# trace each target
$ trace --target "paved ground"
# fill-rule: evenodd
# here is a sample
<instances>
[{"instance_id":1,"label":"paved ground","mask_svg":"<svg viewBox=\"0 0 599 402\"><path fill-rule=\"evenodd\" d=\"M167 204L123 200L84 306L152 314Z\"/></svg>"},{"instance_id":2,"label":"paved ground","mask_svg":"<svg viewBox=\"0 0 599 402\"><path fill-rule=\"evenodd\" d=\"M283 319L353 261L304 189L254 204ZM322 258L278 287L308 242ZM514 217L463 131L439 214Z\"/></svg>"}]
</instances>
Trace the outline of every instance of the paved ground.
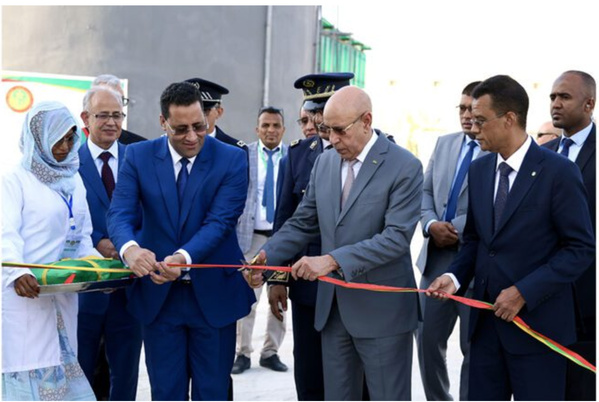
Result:
<instances>
[{"instance_id":1,"label":"paved ground","mask_svg":"<svg viewBox=\"0 0 599 402\"><path fill-rule=\"evenodd\" d=\"M260 347L263 343L266 324L267 301L264 293L258 307L257 315L253 339L253 345L255 350L252 356L252 365L250 369L242 374L233 376L234 384L234 399L248 401L290 401L297 400L294 384L293 373L293 338L290 318L288 322L287 333L279 353L282 361L290 367L289 371L285 373L276 372L260 367L258 363ZM459 349L458 331L457 326L449 341L447 361L450 369L451 392L455 399L458 399L459 375L461 360L461 353ZM420 376L416 352L414 352L412 374L412 400L425 400ZM138 389L137 400L150 400L150 390L143 354L140 366L140 379ZM419 251L422 240L418 229L412 244L412 252L414 262ZM415 270L417 282L421 279L419 272ZM414 351L416 347L414 343Z\"/></svg>"}]
</instances>

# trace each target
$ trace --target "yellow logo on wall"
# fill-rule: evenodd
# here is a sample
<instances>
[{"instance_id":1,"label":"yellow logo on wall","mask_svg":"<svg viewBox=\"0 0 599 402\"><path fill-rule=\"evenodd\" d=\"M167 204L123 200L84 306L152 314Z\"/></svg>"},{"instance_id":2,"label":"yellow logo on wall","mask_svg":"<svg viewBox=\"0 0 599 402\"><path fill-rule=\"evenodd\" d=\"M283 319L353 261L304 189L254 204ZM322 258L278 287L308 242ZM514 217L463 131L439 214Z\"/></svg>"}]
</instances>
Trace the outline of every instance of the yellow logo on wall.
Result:
<instances>
[{"instance_id":1,"label":"yellow logo on wall","mask_svg":"<svg viewBox=\"0 0 599 402\"><path fill-rule=\"evenodd\" d=\"M7 105L14 111L20 113L28 111L31 107L33 103L33 96L31 92L25 87L21 86L15 86L10 89L7 93L6 98Z\"/></svg>"}]
</instances>

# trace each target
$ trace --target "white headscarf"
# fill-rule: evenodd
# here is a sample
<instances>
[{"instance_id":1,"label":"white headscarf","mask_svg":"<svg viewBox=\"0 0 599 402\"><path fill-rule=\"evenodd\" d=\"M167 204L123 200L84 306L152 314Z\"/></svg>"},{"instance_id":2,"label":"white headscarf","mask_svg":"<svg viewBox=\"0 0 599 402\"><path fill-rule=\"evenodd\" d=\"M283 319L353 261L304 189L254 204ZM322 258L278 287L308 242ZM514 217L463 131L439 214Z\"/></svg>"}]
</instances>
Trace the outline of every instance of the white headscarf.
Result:
<instances>
[{"instance_id":1,"label":"white headscarf","mask_svg":"<svg viewBox=\"0 0 599 402\"><path fill-rule=\"evenodd\" d=\"M22 130L20 142L20 148L23 154L22 166L36 176L38 180L58 192L67 197L73 193L75 186L74 176L77 172L79 167L78 151L81 139L81 132L74 117L62 102L47 101L36 104L26 115ZM74 126L76 128L73 147L64 161L58 162L54 157L52 151L53 146L65 136Z\"/></svg>"}]
</instances>

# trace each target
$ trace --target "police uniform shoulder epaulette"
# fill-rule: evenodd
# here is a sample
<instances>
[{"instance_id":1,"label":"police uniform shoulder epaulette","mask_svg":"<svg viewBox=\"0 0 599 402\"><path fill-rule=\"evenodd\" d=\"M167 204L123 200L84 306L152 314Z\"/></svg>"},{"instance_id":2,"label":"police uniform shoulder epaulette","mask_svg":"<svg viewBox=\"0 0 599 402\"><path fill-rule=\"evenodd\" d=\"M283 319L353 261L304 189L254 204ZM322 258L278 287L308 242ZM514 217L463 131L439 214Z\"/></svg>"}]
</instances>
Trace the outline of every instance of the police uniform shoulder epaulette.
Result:
<instances>
[{"instance_id":1,"label":"police uniform shoulder epaulette","mask_svg":"<svg viewBox=\"0 0 599 402\"><path fill-rule=\"evenodd\" d=\"M293 141L292 141L289 146L289 147L293 147L297 145L301 142L301 139L297 139Z\"/></svg>"},{"instance_id":2,"label":"police uniform shoulder epaulette","mask_svg":"<svg viewBox=\"0 0 599 402\"><path fill-rule=\"evenodd\" d=\"M312 141L310 145L310 149L312 150L316 149L316 148L318 145L318 140L316 139Z\"/></svg>"},{"instance_id":3,"label":"police uniform shoulder epaulette","mask_svg":"<svg viewBox=\"0 0 599 402\"><path fill-rule=\"evenodd\" d=\"M239 147L242 148L246 146L246 143L241 140L240 140L235 144Z\"/></svg>"}]
</instances>

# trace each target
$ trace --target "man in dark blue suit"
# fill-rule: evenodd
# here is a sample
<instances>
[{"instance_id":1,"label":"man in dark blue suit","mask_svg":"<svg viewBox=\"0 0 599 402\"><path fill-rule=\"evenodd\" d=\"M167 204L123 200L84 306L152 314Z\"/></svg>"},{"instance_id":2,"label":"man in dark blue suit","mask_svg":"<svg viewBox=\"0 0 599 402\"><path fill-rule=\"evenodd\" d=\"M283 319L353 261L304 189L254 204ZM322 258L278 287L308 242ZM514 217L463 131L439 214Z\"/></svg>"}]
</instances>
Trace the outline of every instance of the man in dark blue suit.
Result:
<instances>
[{"instance_id":1,"label":"man in dark blue suit","mask_svg":"<svg viewBox=\"0 0 599 402\"><path fill-rule=\"evenodd\" d=\"M469 396L473 400L508 400L513 396L514 400L564 400L565 391L566 359L517 328L512 321L517 314L535 330L564 345L573 343L576 338L572 284L590 264L595 254L594 237L582 177L576 165L561 156L536 145L525 132L528 107L528 97L523 87L508 76L494 76L478 85L473 92L473 130L482 150L496 152L473 161L469 171L469 199L476 202L470 202L464 236L464 245L445 274L437 278L428 289L427 295L443 298L441 291L451 294L474 278L473 298L493 303L494 312L472 309L469 334L471 342Z\"/></svg>"},{"instance_id":2,"label":"man in dark blue suit","mask_svg":"<svg viewBox=\"0 0 599 402\"><path fill-rule=\"evenodd\" d=\"M108 294L97 292L81 294L79 298L78 331L78 358L82 368L90 383L94 383L94 371L97 368L101 350L105 350L109 370L110 390L108 395L110 400L135 400L138 380L138 372L142 341L141 324L126 311L127 300L125 290L121 289ZM106 216L114 188L118 170L124 158L125 146L117 141L120 136L123 117L121 95L106 87L93 87L84 95L82 119L89 131L88 141L79 148L80 165L79 172L87 191L87 198L93 225L92 239L94 247L106 258L119 258L116 250L108 235L106 224ZM105 349L99 348L103 337ZM94 390L98 395L98 390L94 384Z\"/></svg>"},{"instance_id":3,"label":"man in dark blue suit","mask_svg":"<svg viewBox=\"0 0 599 402\"><path fill-rule=\"evenodd\" d=\"M594 231L596 236L596 125L592 120L596 97L596 84L594 78L585 72L577 71L567 71L557 78L550 95L552 121L555 127L562 129L563 135L544 146L567 157L579 167L587 193L588 204ZM577 343L567 346L581 355L595 365L596 357L596 260L593 261L575 283L575 294L577 305ZM596 375L568 360L566 384L566 400L596 400Z\"/></svg>"},{"instance_id":4,"label":"man in dark blue suit","mask_svg":"<svg viewBox=\"0 0 599 402\"><path fill-rule=\"evenodd\" d=\"M143 323L145 350L153 400L187 400L190 381L192 400L225 400L234 356L236 320L248 314L255 296L236 269L191 269L172 267L168 264L236 264L243 258L235 233L235 225L244 208L248 184L246 160L243 156L243 151L206 136L206 123L199 92L190 83L173 83L161 95L161 124L167 135L154 140L134 144L128 147L108 216L109 234L122 258L141 279L132 285L128 310ZM135 230L136 212L141 203L143 225L140 231Z\"/></svg>"},{"instance_id":5,"label":"man in dark blue suit","mask_svg":"<svg viewBox=\"0 0 599 402\"><path fill-rule=\"evenodd\" d=\"M287 311L287 285L289 289L289 297L292 303L292 314L294 346L294 376L298 400L324 400L324 392L321 341L320 333L314 329L314 320L317 288L318 283L300 279L294 280L288 276L278 273L269 280L270 289L269 301L273 314L282 320L279 304ZM281 170L284 174L278 197L278 201L273 228L275 232L290 218L301 201L308 185L312 168L316 159L329 144L327 133L319 133L319 136L291 143L287 154L281 162ZM348 85L353 73L324 73L307 75L296 80L295 87L303 89L304 95L303 109L308 112L310 119L306 121L299 120L302 129L308 128L322 122L322 112L327 101L337 89ZM297 256L296 260L304 256L321 256L319 236L304 251Z\"/></svg>"}]
</instances>

